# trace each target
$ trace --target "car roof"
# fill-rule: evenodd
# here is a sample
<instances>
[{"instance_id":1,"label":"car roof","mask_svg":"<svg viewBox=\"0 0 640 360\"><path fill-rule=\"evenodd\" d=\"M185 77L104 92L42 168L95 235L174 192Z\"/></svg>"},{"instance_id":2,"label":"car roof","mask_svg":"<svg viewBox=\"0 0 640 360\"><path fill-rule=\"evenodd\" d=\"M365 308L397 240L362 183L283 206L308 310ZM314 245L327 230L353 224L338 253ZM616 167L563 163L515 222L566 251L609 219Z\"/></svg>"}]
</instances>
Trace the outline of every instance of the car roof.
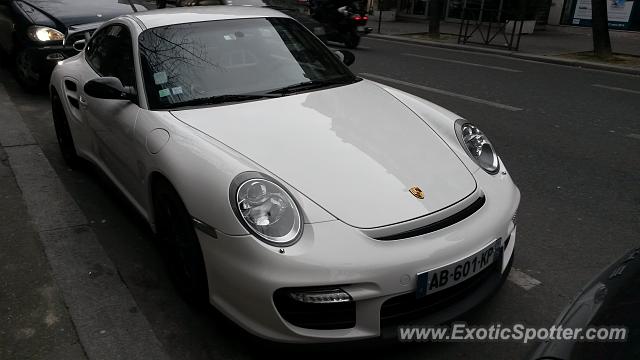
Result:
<instances>
[{"instance_id":1,"label":"car roof","mask_svg":"<svg viewBox=\"0 0 640 360\"><path fill-rule=\"evenodd\" d=\"M288 16L276 10L264 7L246 6L237 6L222 5L218 6L205 6L185 7L167 8L159 10L154 10L135 13L131 15L137 18L146 28L151 28L170 25L208 21L236 19L270 17L283 17L287 18Z\"/></svg>"}]
</instances>

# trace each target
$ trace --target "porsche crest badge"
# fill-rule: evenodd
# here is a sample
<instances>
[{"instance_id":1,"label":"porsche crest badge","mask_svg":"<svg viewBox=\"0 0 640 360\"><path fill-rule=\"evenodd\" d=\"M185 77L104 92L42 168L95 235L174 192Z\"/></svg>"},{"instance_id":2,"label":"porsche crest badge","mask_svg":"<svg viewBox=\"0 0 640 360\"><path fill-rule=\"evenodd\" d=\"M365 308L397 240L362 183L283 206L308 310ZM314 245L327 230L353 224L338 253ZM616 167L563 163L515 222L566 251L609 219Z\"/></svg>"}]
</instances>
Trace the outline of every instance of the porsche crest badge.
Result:
<instances>
[{"instance_id":1,"label":"porsche crest badge","mask_svg":"<svg viewBox=\"0 0 640 360\"><path fill-rule=\"evenodd\" d=\"M419 199L424 199L424 193L419 187L415 186L411 188L410 187L409 191L413 196Z\"/></svg>"}]
</instances>

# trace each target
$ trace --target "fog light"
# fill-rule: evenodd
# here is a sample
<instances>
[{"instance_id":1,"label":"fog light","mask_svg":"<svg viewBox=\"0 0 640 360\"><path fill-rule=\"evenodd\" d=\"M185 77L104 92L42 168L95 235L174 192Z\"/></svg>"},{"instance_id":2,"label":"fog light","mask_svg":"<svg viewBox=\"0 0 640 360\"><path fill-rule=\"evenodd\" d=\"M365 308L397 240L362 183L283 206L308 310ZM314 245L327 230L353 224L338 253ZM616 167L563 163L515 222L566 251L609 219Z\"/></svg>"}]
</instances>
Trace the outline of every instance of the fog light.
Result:
<instances>
[{"instance_id":1,"label":"fog light","mask_svg":"<svg viewBox=\"0 0 640 360\"><path fill-rule=\"evenodd\" d=\"M328 289L326 290L296 291L289 292L289 296L295 300L304 303L326 304L331 303L341 303L354 301L353 300L350 295L344 291L340 289Z\"/></svg>"}]
</instances>

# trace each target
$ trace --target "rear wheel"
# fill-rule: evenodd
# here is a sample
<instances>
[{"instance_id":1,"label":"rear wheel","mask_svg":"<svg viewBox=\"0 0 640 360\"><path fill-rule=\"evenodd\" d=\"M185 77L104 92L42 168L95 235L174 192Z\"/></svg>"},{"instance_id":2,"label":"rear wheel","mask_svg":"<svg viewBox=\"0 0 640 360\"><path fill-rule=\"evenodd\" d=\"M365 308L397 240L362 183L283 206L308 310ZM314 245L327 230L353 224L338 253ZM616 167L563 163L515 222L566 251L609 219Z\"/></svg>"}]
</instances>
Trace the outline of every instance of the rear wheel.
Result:
<instances>
[{"instance_id":1,"label":"rear wheel","mask_svg":"<svg viewBox=\"0 0 640 360\"><path fill-rule=\"evenodd\" d=\"M64 109L60 99L54 90L51 98L52 108L52 113L56 135L61 152L66 164L71 168L76 168L78 165L80 160L76 151L72 135Z\"/></svg>"},{"instance_id":2,"label":"rear wheel","mask_svg":"<svg viewBox=\"0 0 640 360\"><path fill-rule=\"evenodd\" d=\"M154 187L154 202L156 231L161 248L169 269L170 275L176 287L183 297L189 302L196 305L202 305L208 303L208 289L207 278L204 260L200 245L190 216L179 196L172 186L165 180L159 180Z\"/></svg>"},{"instance_id":3,"label":"rear wheel","mask_svg":"<svg viewBox=\"0 0 640 360\"><path fill-rule=\"evenodd\" d=\"M354 49L357 48L360 42L360 36L355 32L351 32L345 35L345 46L350 49Z\"/></svg>"}]
</instances>

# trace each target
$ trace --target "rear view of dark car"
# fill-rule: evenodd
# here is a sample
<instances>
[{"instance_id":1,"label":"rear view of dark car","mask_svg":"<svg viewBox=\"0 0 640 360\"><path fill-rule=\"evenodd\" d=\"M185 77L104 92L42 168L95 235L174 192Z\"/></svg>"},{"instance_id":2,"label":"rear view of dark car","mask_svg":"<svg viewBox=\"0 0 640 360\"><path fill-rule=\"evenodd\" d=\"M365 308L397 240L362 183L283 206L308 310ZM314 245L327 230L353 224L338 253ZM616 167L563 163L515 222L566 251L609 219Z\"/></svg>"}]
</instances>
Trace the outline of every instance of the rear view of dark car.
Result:
<instances>
[{"instance_id":1,"label":"rear view of dark car","mask_svg":"<svg viewBox=\"0 0 640 360\"><path fill-rule=\"evenodd\" d=\"M83 39L101 23L117 16L134 12L134 10L147 10L142 5L133 5L126 0L0 0L0 48L1 56L13 60L17 78L26 88L34 88L40 83L48 81L51 72L57 61L76 54L72 44L78 40Z\"/></svg>"},{"instance_id":2,"label":"rear view of dark car","mask_svg":"<svg viewBox=\"0 0 640 360\"><path fill-rule=\"evenodd\" d=\"M199 6L222 5L249 6L253 6L268 7L280 11L294 19L311 31L315 35L321 40L326 43L327 40L325 27L320 23L304 12L309 10L307 2L290 0L176 0L176 6Z\"/></svg>"}]
</instances>

